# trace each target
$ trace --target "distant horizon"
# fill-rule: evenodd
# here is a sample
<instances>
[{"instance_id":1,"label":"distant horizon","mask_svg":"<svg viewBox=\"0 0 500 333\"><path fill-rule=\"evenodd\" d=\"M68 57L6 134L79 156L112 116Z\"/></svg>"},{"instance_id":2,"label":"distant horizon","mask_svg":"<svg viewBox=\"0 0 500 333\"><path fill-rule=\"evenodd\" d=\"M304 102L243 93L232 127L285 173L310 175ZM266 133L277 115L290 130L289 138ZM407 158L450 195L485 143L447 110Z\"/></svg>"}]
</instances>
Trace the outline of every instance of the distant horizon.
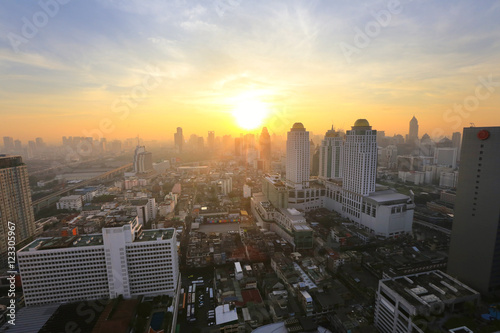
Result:
<instances>
[{"instance_id":1,"label":"distant horizon","mask_svg":"<svg viewBox=\"0 0 500 333\"><path fill-rule=\"evenodd\" d=\"M26 145L30 141L35 141L36 138L43 138L44 143L57 146L62 144L62 136L71 137L84 137L81 135L64 135L53 140L48 140L41 136L36 136L25 141L15 137L7 135L2 135L0 144L3 148L3 137L11 137L15 140L21 140L22 145ZM226 135L229 135L233 138L238 138L248 134L254 134L257 138L259 135L263 127L256 130L241 132L235 135L226 133L219 134L215 131L215 138L220 137L221 138ZM154 138L146 139L139 135L139 139L145 143L149 142L170 143L174 144L173 133L172 133L171 138ZM446 137L451 140L453 133L458 132L462 135L463 133L463 127L461 130L455 131L446 135L445 134L435 137L430 136L431 140L436 141L440 140ZM184 128L183 130L184 142L187 143L191 135L193 134L206 139L208 135L208 129L205 134L191 133L185 133ZM115 140L123 141L130 140L137 140L137 137L124 137L120 138L103 136L107 142L111 142ZM312 133L312 136L319 136L323 137L327 131L331 129L331 126L322 133L314 132L305 127L308 132ZM384 136L390 138L400 134L405 140L408 133L401 133L387 134L387 131ZM279 134L270 132L271 137L275 134L286 139L287 131ZM482 126L475 124L472 127L500 127L500 125L486 125ZM430 133L421 133L419 128L418 138L421 140L422 136ZM338 129L334 127L334 130L345 132L346 129ZM377 129L372 127L373 130L384 131ZM465 126L465 129L472 126ZM320 142L316 143L320 145Z\"/></svg>"}]
</instances>

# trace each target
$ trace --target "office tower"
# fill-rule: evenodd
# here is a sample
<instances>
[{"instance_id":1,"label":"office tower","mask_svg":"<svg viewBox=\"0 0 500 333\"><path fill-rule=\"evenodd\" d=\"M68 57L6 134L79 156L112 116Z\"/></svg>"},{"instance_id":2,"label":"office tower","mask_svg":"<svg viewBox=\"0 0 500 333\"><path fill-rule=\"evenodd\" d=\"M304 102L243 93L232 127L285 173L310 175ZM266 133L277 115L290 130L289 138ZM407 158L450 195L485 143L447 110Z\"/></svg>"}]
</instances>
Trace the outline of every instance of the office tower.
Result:
<instances>
[{"instance_id":1,"label":"office tower","mask_svg":"<svg viewBox=\"0 0 500 333\"><path fill-rule=\"evenodd\" d=\"M179 153L182 153L184 139L183 136L183 132L181 127L177 127L177 131L178 132L174 133L174 143L175 147Z\"/></svg>"},{"instance_id":2,"label":"office tower","mask_svg":"<svg viewBox=\"0 0 500 333\"><path fill-rule=\"evenodd\" d=\"M207 140L208 149L212 151L215 149L215 132L213 131L208 131L208 135Z\"/></svg>"},{"instance_id":3,"label":"office tower","mask_svg":"<svg viewBox=\"0 0 500 333\"><path fill-rule=\"evenodd\" d=\"M417 120L414 115L409 124L409 126L408 143L410 143L414 144L418 139L418 120Z\"/></svg>"},{"instance_id":4,"label":"office tower","mask_svg":"<svg viewBox=\"0 0 500 333\"><path fill-rule=\"evenodd\" d=\"M271 138L269 133L266 127L263 127L259 138L260 158L263 162L264 164L264 168L262 168L266 171L270 169L271 157Z\"/></svg>"},{"instance_id":5,"label":"office tower","mask_svg":"<svg viewBox=\"0 0 500 333\"><path fill-rule=\"evenodd\" d=\"M463 129L462 156L458 181L458 186L454 212L454 217L449 254L448 273L474 288L482 293L486 293L500 289L500 196L498 195L500 187L500 127L471 127Z\"/></svg>"},{"instance_id":6,"label":"office tower","mask_svg":"<svg viewBox=\"0 0 500 333\"><path fill-rule=\"evenodd\" d=\"M342 163L343 157L342 153L343 147L343 138L339 133L334 130L332 125L332 128L325 133L324 139L321 143L319 154L319 177L323 179L338 178L342 178Z\"/></svg>"},{"instance_id":7,"label":"office tower","mask_svg":"<svg viewBox=\"0 0 500 333\"><path fill-rule=\"evenodd\" d=\"M457 152L457 148L437 148L435 151L434 162L436 165L449 167L454 169L455 167L456 169Z\"/></svg>"},{"instance_id":8,"label":"office tower","mask_svg":"<svg viewBox=\"0 0 500 333\"><path fill-rule=\"evenodd\" d=\"M137 146L135 150L134 159L134 172L137 173L146 173L152 170L153 169L152 158L152 153L145 150L145 146Z\"/></svg>"},{"instance_id":9,"label":"office tower","mask_svg":"<svg viewBox=\"0 0 500 333\"><path fill-rule=\"evenodd\" d=\"M37 239L17 252L20 273L23 283L23 291L26 305L30 306L54 303L117 297L121 294L125 299L141 295L152 296L166 294L172 295L176 289L179 272L175 228L143 230L136 219L119 226L106 227L102 229L102 234L96 234Z\"/></svg>"},{"instance_id":10,"label":"office tower","mask_svg":"<svg viewBox=\"0 0 500 333\"><path fill-rule=\"evenodd\" d=\"M286 179L289 185L297 189L309 186L310 166L310 151L309 132L306 131L302 123L295 123L287 134L286 172Z\"/></svg>"},{"instance_id":11,"label":"office tower","mask_svg":"<svg viewBox=\"0 0 500 333\"><path fill-rule=\"evenodd\" d=\"M373 130L366 119L358 119L355 123L351 130L348 130L345 137L343 163L343 188L348 191L363 196L375 192L376 171L377 163L377 153L376 130Z\"/></svg>"},{"instance_id":12,"label":"office tower","mask_svg":"<svg viewBox=\"0 0 500 333\"><path fill-rule=\"evenodd\" d=\"M452 135L452 147L457 149L457 161L460 161L460 157L461 141L461 133L459 132L454 132Z\"/></svg>"},{"instance_id":13,"label":"office tower","mask_svg":"<svg viewBox=\"0 0 500 333\"><path fill-rule=\"evenodd\" d=\"M35 234L35 221L33 212L27 167L24 164L20 156L10 156L0 155L0 227L1 225L0 234L0 253L4 254L7 250L7 236L9 228L9 221L15 225L16 239L16 243L20 243Z\"/></svg>"},{"instance_id":14,"label":"office tower","mask_svg":"<svg viewBox=\"0 0 500 333\"><path fill-rule=\"evenodd\" d=\"M4 150L6 153L11 152L14 150L14 141L12 137L3 137L4 146Z\"/></svg>"}]
</instances>

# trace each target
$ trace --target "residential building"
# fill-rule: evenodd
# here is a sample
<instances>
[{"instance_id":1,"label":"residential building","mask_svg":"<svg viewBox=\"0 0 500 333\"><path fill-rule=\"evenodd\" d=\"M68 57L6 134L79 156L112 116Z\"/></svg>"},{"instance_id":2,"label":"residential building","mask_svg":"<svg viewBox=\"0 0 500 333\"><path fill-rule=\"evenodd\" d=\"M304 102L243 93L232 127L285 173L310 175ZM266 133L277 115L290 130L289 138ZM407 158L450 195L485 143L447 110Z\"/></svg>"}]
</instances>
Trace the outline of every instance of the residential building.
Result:
<instances>
[{"instance_id":1,"label":"residential building","mask_svg":"<svg viewBox=\"0 0 500 333\"><path fill-rule=\"evenodd\" d=\"M136 218L120 226L102 228L103 234L66 237L43 238L35 240L17 252L20 273L23 283L24 298L27 306L105 298L115 298L121 295L126 298L142 295L152 296L166 294L174 295L179 275L175 229L142 230Z\"/></svg>"},{"instance_id":2,"label":"residential building","mask_svg":"<svg viewBox=\"0 0 500 333\"><path fill-rule=\"evenodd\" d=\"M299 189L309 186L310 166L310 151L309 132L305 130L305 128L302 123L295 123L287 134L286 172L286 182L292 187Z\"/></svg>"},{"instance_id":3,"label":"residential building","mask_svg":"<svg viewBox=\"0 0 500 333\"><path fill-rule=\"evenodd\" d=\"M342 178L343 154L343 139L342 135L334 130L332 125L332 128L326 132L324 139L321 141L321 145L319 148L319 177L323 179L338 178Z\"/></svg>"},{"instance_id":4,"label":"residential building","mask_svg":"<svg viewBox=\"0 0 500 333\"><path fill-rule=\"evenodd\" d=\"M25 240L34 235L36 229L31 197L27 167L23 162L21 156L14 156L0 155L0 239L3 239L0 243L0 254L6 254L7 248L8 231L12 230L12 226L15 226L16 244ZM0 265L4 265L3 261Z\"/></svg>"},{"instance_id":5,"label":"residential building","mask_svg":"<svg viewBox=\"0 0 500 333\"><path fill-rule=\"evenodd\" d=\"M80 195L71 195L69 196L61 197L57 203L56 204L56 208L60 210L72 210L81 211L83 206L82 196Z\"/></svg>"}]
</instances>

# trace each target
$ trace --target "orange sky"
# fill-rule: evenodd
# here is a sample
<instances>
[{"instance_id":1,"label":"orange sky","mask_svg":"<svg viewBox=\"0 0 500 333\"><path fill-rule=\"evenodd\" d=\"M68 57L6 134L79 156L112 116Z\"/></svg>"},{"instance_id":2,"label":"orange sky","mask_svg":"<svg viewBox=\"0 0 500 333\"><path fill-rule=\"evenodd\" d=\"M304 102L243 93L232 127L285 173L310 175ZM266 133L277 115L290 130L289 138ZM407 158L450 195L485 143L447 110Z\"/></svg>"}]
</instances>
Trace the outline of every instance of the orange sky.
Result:
<instances>
[{"instance_id":1,"label":"orange sky","mask_svg":"<svg viewBox=\"0 0 500 333\"><path fill-rule=\"evenodd\" d=\"M234 1L219 7L200 1L150 1L146 7L142 1L117 2L98 0L94 2L72 2L60 7L58 12L32 36L23 35L23 18L42 10L37 3L9 2L0 15L0 21L8 33L0 42L0 112L1 136L11 136L24 142L41 136L48 142L61 142L61 136L103 136L109 139L139 136L144 139L172 140L176 127L182 127L186 137L193 133L206 136L208 131L236 136L244 132L234 115L235 110L258 116L266 113L261 126L267 126L271 133L284 133L298 120L317 135L323 133L331 127L349 129L357 118L367 118L375 130L385 130L387 135L408 134L408 123L414 114L419 121L419 135L427 133L434 137L450 134L473 122L477 126L500 126L500 120L500 32L498 20L500 7L494 0L477 3L458 1L452 3L404 2L399 10L390 12L385 2L369 1L363 6L347 2L259 1ZM382 13L390 13L390 19L382 20Z\"/></svg>"}]
</instances>

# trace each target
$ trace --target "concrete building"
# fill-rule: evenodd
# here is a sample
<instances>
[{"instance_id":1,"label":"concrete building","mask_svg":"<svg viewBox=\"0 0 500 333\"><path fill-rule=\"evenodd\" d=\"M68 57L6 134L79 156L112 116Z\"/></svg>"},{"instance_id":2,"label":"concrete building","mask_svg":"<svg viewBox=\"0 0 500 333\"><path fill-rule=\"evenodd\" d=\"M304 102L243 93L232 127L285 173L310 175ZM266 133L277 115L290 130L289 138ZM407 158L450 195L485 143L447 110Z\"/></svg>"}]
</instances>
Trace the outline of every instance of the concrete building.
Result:
<instances>
[{"instance_id":1,"label":"concrete building","mask_svg":"<svg viewBox=\"0 0 500 333\"><path fill-rule=\"evenodd\" d=\"M146 173L152 170L153 170L153 168L152 153L148 152L145 150L145 146L137 146L135 150L134 159L134 172L137 173Z\"/></svg>"},{"instance_id":2,"label":"concrete building","mask_svg":"<svg viewBox=\"0 0 500 333\"><path fill-rule=\"evenodd\" d=\"M500 205L500 197L498 193L500 186L500 127L470 127L464 128L462 146L462 157L458 182L458 187L455 202L454 217L449 254L448 273L484 294L500 289L500 231L499 227Z\"/></svg>"},{"instance_id":3,"label":"concrete building","mask_svg":"<svg viewBox=\"0 0 500 333\"><path fill-rule=\"evenodd\" d=\"M456 168L457 154L457 148L437 148L435 151L434 162L436 165L441 166L445 166L454 169Z\"/></svg>"},{"instance_id":4,"label":"concrete building","mask_svg":"<svg viewBox=\"0 0 500 333\"><path fill-rule=\"evenodd\" d=\"M57 203L56 204L56 208L62 210L62 209L71 210L81 211L83 206L83 202L82 197L81 195L71 195L69 196L61 197Z\"/></svg>"},{"instance_id":5,"label":"concrete building","mask_svg":"<svg viewBox=\"0 0 500 333\"><path fill-rule=\"evenodd\" d=\"M439 184L440 187L452 188L456 188L458 183L458 177L459 171L447 172L444 171L440 173Z\"/></svg>"},{"instance_id":6,"label":"concrete building","mask_svg":"<svg viewBox=\"0 0 500 333\"><path fill-rule=\"evenodd\" d=\"M418 316L422 318L433 316L441 316L447 313L452 313L459 309L467 302L478 304L480 297L479 293L461 282L438 270L380 280L376 297L374 322L377 329L382 333L403 332L425 332L428 324L424 319L414 319Z\"/></svg>"},{"instance_id":7,"label":"concrete building","mask_svg":"<svg viewBox=\"0 0 500 333\"><path fill-rule=\"evenodd\" d=\"M310 166L310 151L309 132L305 130L305 128L302 123L294 123L287 135L286 171L286 182L292 187L299 189L309 186Z\"/></svg>"},{"instance_id":8,"label":"concrete building","mask_svg":"<svg viewBox=\"0 0 500 333\"><path fill-rule=\"evenodd\" d=\"M375 188L377 160L376 130L373 130L366 119L358 119L352 127L352 129L347 131L343 155L343 176L342 187L343 191L342 202L342 212L347 216L352 218L359 219L361 210L362 197L375 192Z\"/></svg>"},{"instance_id":9,"label":"concrete building","mask_svg":"<svg viewBox=\"0 0 500 333\"><path fill-rule=\"evenodd\" d=\"M319 178L325 179L336 178L342 178L343 143L343 139L342 135L334 130L332 125L332 128L326 132L324 139L321 141L321 145L319 149Z\"/></svg>"},{"instance_id":10,"label":"concrete building","mask_svg":"<svg viewBox=\"0 0 500 333\"><path fill-rule=\"evenodd\" d=\"M153 198L144 199L134 200L130 201L131 205L136 207L136 209L139 225L143 225L149 221L156 219L157 213L157 209L156 200Z\"/></svg>"},{"instance_id":11,"label":"concrete building","mask_svg":"<svg viewBox=\"0 0 500 333\"><path fill-rule=\"evenodd\" d=\"M102 228L103 234L66 237L43 238L35 240L17 252L20 273L23 283L24 298L27 306L105 298L115 298L120 295L129 298L140 295L152 295L173 294L176 288L179 273L175 229L142 230L136 218L129 222L117 227Z\"/></svg>"},{"instance_id":12,"label":"concrete building","mask_svg":"<svg viewBox=\"0 0 500 333\"><path fill-rule=\"evenodd\" d=\"M6 254L8 243L8 231L11 230L13 225L15 226L16 243L19 243L28 238L34 235L36 230L31 198L31 194L27 169L20 156L12 156L0 155L0 239L3 239L0 243L0 254ZM3 266L4 262L0 262L0 266Z\"/></svg>"}]
</instances>

